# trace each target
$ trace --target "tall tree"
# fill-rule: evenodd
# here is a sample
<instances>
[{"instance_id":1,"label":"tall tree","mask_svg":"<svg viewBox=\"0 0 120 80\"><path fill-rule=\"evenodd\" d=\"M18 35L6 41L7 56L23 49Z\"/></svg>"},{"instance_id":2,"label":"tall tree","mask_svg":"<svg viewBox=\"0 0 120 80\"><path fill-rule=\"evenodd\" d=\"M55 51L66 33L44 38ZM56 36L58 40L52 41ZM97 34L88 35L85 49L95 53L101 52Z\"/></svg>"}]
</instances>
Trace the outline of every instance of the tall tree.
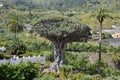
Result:
<instances>
[{"instance_id":1,"label":"tall tree","mask_svg":"<svg viewBox=\"0 0 120 80\"><path fill-rule=\"evenodd\" d=\"M20 21L20 17L17 15L13 15L11 19L10 19L8 23L8 27L11 32L15 33L15 37L16 39L16 34L19 32L23 31L23 28L24 26L21 20Z\"/></svg>"},{"instance_id":2,"label":"tall tree","mask_svg":"<svg viewBox=\"0 0 120 80\"><path fill-rule=\"evenodd\" d=\"M61 16L51 17L51 15L49 19L49 17L45 19L41 19L40 21L35 24L34 29L38 34L41 34L39 35L48 39L52 42L54 50L54 63L58 65L56 66L59 66L65 63L65 56L64 54L67 43L72 42L84 42L82 41L86 42L91 35L90 30L91 30L88 26L73 19L66 17ZM54 69L53 67L53 71L57 71L55 70L57 69L55 65L53 65Z\"/></svg>"},{"instance_id":3,"label":"tall tree","mask_svg":"<svg viewBox=\"0 0 120 80\"><path fill-rule=\"evenodd\" d=\"M98 21L99 23L100 28L99 26L100 30L99 28L99 54L98 67L98 72L99 76L101 73L100 69L101 71L100 66L101 68L101 54L102 40L102 30L104 19L108 18L112 18L109 13L111 11L109 11L105 9L101 8L97 11L98 12L94 14L94 15ZM99 78L99 80L100 80L100 79Z\"/></svg>"}]
</instances>

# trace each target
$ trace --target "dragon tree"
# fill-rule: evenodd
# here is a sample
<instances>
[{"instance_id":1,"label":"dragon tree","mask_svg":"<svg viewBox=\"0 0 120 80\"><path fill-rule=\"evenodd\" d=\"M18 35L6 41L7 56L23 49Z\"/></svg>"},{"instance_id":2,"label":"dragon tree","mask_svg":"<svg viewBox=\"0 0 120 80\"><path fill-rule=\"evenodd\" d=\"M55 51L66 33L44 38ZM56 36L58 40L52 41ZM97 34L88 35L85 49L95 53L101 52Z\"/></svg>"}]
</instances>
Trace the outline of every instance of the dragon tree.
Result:
<instances>
[{"instance_id":1,"label":"dragon tree","mask_svg":"<svg viewBox=\"0 0 120 80\"><path fill-rule=\"evenodd\" d=\"M58 67L62 65L63 64L65 64L65 50L67 46L67 43L76 42L88 42L86 41L90 38L91 34L90 31L91 29L86 25L74 19L63 16L62 17L60 16L55 16L57 17L53 16L55 17L50 17L43 19L42 19L34 25L34 31L35 31L39 34L40 34L41 37L44 37L48 39L52 42L54 51L54 63L57 64ZM52 69L55 70L55 69L56 68ZM55 68L55 65L54 66Z\"/></svg>"}]
</instances>

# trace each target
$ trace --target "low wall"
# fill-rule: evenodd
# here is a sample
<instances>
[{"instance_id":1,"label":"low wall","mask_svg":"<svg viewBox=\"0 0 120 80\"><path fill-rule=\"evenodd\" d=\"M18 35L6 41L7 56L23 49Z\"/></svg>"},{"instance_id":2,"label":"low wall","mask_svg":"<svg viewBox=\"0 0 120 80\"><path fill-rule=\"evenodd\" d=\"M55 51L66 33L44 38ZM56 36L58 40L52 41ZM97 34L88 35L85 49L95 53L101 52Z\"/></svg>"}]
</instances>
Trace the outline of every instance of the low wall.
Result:
<instances>
[{"instance_id":1,"label":"low wall","mask_svg":"<svg viewBox=\"0 0 120 80\"><path fill-rule=\"evenodd\" d=\"M4 59L0 60L0 64L3 64L9 62L13 64L17 64L21 62L30 62L35 63L39 62L43 64L45 63L45 57L43 56L44 57L40 56L36 56L30 57L31 56L25 57L20 58L16 56L17 57L14 56L13 58L9 59Z\"/></svg>"}]
</instances>

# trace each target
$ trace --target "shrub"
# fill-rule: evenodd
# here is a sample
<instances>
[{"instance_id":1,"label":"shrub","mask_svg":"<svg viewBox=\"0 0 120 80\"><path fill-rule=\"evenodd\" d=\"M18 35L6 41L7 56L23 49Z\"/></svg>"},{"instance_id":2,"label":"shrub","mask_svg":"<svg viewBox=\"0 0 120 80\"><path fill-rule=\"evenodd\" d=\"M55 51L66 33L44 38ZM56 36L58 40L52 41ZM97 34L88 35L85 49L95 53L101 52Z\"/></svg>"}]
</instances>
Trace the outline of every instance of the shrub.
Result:
<instances>
[{"instance_id":1,"label":"shrub","mask_svg":"<svg viewBox=\"0 0 120 80\"><path fill-rule=\"evenodd\" d=\"M99 46L97 45L86 43L82 43L78 42L80 43L76 42L78 43L75 42L74 43L70 43L67 45L67 49L65 50L69 51L73 51L77 52L75 51L79 52L83 52L81 51L85 52L83 51L89 52L87 51L91 52L95 52L94 53L98 52L99 48ZM117 47L109 46L108 47L109 41L105 40L107 41L104 40L102 46L103 44L102 49L103 54L104 53L108 52L119 53L120 51L120 47Z\"/></svg>"},{"instance_id":2,"label":"shrub","mask_svg":"<svg viewBox=\"0 0 120 80\"><path fill-rule=\"evenodd\" d=\"M103 33L102 36L103 39L107 39L112 38L112 35L109 33Z\"/></svg>"},{"instance_id":3,"label":"shrub","mask_svg":"<svg viewBox=\"0 0 120 80\"><path fill-rule=\"evenodd\" d=\"M45 54L46 60L53 62L54 60L54 54L50 51L44 51L42 52L41 52L44 56Z\"/></svg>"},{"instance_id":4,"label":"shrub","mask_svg":"<svg viewBox=\"0 0 120 80\"><path fill-rule=\"evenodd\" d=\"M52 49L52 47L50 43L42 42L43 41L39 42L34 42L36 41L32 42L34 41L29 41L25 43L27 45L27 49L28 51L37 52L47 51L51 51Z\"/></svg>"},{"instance_id":5,"label":"shrub","mask_svg":"<svg viewBox=\"0 0 120 80\"><path fill-rule=\"evenodd\" d=\"M83 53L84 54L80 53L75 55L75 52L74 55L70 53L65 53L66 55L66 62L67 64L72 66L73 68L84 72L88 63L89 63L89 59L88 56Z\"/></svg>"},{"instance_id":6,"label":"shrub","mask_svg":"<svg viewBox=\"0 0 120 80\"><path fill-rule=\"evenodd\" d=\"M68 65L62 65L62 67L61 65L59 70L65 72L71 72L72 70L72 66Z\"/></svg>"},{"instance_id":7,"label":"shrub","mask_svg":"<svg viewBox=\"0 0 120 80\"><path fill-rule=\"evenodd\" d=\"M3 59L4 57L3 52L0 51L0 59Z\"/></svg>"},{"instance_id":8,"label":"shrub","mask_svg":"<svg viewBox=\"0 0 120 80\"><path fill-rule=\"evenodd\" d=\"M93 80L91 76L85 75L86 76L82 76L81 79L82 80Z\"/></svg>"},{"instance_id":9,"label":"shrub","mask_svg":"<svg viewBox=\"0 0 120 80\"><path fill-rule=\"evenodd\" d=\"M9 41L8 45L7 46L7 52L8 50L11 54L16 55L17 55L25 53L27 48L26 47L20 39L16 38L14 39Z\"/></svg>"},{"instance_id":10,"label":"shrub","mask_svg":"<svg viewBox=\"0 0 120 80\"><path fill-rule=\"evenodd\" d=\"M110 76L112 77L108 77L104 80L119 80L120 78L116 76Z\"/></svg>"},{"instance_id":11,"label":"shrub","mask_svg":"<svg viewBox=\"0 0 120 80\"><path fill-rule=\"evenodd\" d=\"M39 68L37 64L29 63L22 63L14 65L9 63L5 63L7 64L0 64L0 71L1 69L0 74L0 79L3 80L33 80L33 78L37 76L37 73Z\"/></svg>"},{"instance_id":12,"label":"shrub","mask_svg":"<svg viewBox=\"0 0 120 80\"><path fill-rule=\"evenodd\" d=\"M101 76L103 77L110 76L112 73L112 68L108 66L106 62L105 63L103 59L101 62ZM98 60L92 64L89 64L87 67L86 73L92 75L94 75L98 73Z\"/></svg>"},{"instance_id":13,"label":"shrub","mask_svg":"<svg viewBox=\"0 0 120 80\"><path fill-rule=\"evenodd\" d=\"M18 55L22 57L23 56L39 56L37 55L43 56L41 53L37 52L27 52L25 53L20 55Z\"/></svg>"},{"instance_id":14,"label":"shrub","mask_svg":"<svg viewBox=\"0 0 120 80\"><path fill-rule=\"evenodd\" d=\"M6 46L8 44L8 40L6 38L0 37L0 46Z\"/></svg>"},{"instance_id":15,"label":"shrub","mask_svg":"<svg viewBox=\"0 0 120 80\"><path fill-rule=\"evenodd\" d=\"M56 80L55 77L48 75L44 75L44 76L36 78L33 79L35 80Z\"/></svg>"}]
</instances>

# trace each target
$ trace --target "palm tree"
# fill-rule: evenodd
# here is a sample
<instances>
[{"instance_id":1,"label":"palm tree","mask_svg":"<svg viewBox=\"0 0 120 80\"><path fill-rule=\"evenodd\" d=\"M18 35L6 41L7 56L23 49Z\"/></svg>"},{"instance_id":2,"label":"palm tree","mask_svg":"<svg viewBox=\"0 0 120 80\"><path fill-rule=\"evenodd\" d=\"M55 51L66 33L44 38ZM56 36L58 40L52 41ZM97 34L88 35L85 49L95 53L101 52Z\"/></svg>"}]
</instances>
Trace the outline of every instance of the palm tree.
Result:
<instances>
[{"instance_id":1,"label":"palm tree","mask_svg":"<svg viewBox=\"0 0 120 80\"><path fill-rule=\"evenodd\" d=\"M16 34L19 32L23 31L23 28L24 26L18 15L16 15L12 16L13 17L9 20L8 24L8 27L11 32L15 33L15 37L16 39Z\"/></svg>"},{"instance_id":2,"label":"palm tree","mask_svg":"<svg viewBox=\"0 0 120 80\"><path fill-rule=\"evenodd\" d=\"M102 30L104 19L109 18L114 19L110 16L109 12L111 12L105 9L101 8L97 11L98 12L94 14L94 18L95 16L97 20L98 20L100 28L99 31L99 53L98 66L98 73L100 76L101 72L100 70L102 69L100 68L101 66L101 54L102 40ZM99 78L99 80L100 80L100 79Z\"/></svg>"}]
</instances>

